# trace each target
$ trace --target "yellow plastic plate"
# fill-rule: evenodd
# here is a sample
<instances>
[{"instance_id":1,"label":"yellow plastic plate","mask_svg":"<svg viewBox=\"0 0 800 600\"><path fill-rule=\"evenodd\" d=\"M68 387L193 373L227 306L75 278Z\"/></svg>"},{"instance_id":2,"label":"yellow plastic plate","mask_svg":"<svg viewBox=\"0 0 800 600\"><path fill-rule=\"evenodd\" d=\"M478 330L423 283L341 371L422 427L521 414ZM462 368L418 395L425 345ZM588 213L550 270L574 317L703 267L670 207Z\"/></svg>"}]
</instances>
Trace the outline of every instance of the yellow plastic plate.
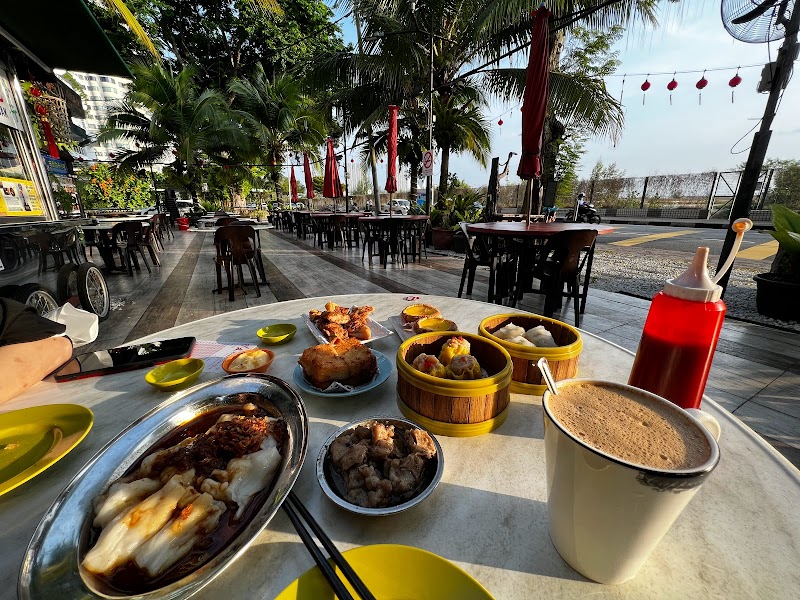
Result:
<instances>
[{"instance_id":1,"label":"yellow plastic plate","mask_svg":"<svg viewBox=\"0 0 800 600\"><path fill-rule=\"evenodd\" d=\"M378 600L439 600L451 598L461 600L494 600L490 593L472 577L449 561L435 554L409 546L385 544L359 547L343 553L350 565ZM293 582L277 596L275 600L333 600L335 596L319 569L315 566ZM358 597L338 568L333 567L354 597Z\"/></svg>"},{"instance_id":2,"label":"yellow plastic plate","mask_svg":"<svg viewBox=\"0 0 800 600\"><path fill-rule=\"evenodd\" d=\"M86 436L93 424L93 413L83 406L72 404L55 404L22 409L0 414L0 496L41 473L68 453Z\"/></svg>"},{"instance_id":3,"label":"yellow plastic plate","mask_svg":"<svg viewBox=\"0 0 800 600\"><path fill-rule=\"evenodd\" d=\"M257 335L262 342L269 345L279 345L289 342L294 336L297 331L297 326L289 323L275 324L269 325L258 330Z\"/></svg>"},{"instance_id":4,"label":"yellow plastic plate","mask_svg":"<svg viewBox=\"0 0 800 600\"><path fill-rule=\"evenodd\" d=\"M186 358L171 361L156 367L150 371L145 376L145 381L158 389L167 391L190 385L198 379L204 368L205 364L203 360L194 358Z\"/></svg>"}]
</instances>

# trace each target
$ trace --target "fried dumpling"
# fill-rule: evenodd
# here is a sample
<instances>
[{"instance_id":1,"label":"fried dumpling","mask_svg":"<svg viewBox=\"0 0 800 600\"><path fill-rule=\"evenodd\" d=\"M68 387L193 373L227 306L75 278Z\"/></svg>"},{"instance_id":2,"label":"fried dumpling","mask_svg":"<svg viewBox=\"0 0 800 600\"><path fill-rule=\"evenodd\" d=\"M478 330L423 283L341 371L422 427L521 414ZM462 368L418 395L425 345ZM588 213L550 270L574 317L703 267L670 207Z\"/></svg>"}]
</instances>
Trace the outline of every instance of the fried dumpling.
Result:
<instances>
[{"instance_id":1,"label":"fried dumpling","mask_svg":"<svg viewBox=\"0 0 800 600\"><path fill-rule=\"evenodd\" d=\"M444 378L446 375L446 368L435 355L429 355L424 353L417 356L413 362L412 366L417 370L423 373L436 377Z\"/></svg>"},{"instance_id":2,"label":"fried dumpling","mask_svg":"<svg viewBox=\"0 0 800 600\"><path fill-rule=\"evenodd\" d=\"M448 377L457 380L469 380L481 378L481 368L476 358L470 355L458 355L453 358L447 368Z\"/></svg>"},{"instance_id":3,"label":"fried dumpling","mask_svg":"<svg viewBox=\"0 0 800 600\"><path fill-rule=\"evenodd\" d=\"M469 342L459 335L451 338L443 345L439 355L439 360L443 365L447 366L456 355L465 355L470 353L470 346Z\"/></svg>"}]
</instances>

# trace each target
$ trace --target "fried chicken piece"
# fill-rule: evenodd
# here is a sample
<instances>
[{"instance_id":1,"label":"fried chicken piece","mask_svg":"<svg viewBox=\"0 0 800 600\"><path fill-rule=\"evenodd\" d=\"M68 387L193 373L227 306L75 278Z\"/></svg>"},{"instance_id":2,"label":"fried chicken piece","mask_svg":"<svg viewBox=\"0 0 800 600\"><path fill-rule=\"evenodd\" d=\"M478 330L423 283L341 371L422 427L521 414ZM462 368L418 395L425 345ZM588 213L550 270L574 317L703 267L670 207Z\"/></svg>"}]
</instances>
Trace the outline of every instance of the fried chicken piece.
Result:
<instances>
[{"instance_id":1,"label":"fried chicken piece","mask_svg":"<svg viewBox=\"0 0 800 600\"><path fill-rule=\"evenodd\" d=\"M326 311L322 313L321 317L327 321L331 323L335 323L343 325L348 323L352 320L348 312L344 312L340 311Z\"/></svg>"},{"instance_id":2,"label":"fried chicken piece","mask_svg":"<svg viewBox=\"0 0 800 600\"><path fill-rule=\"evenodd\" d=\"M327 338L331 341L339 339L346 339L350 337L347 331L340 324L328 322L321 322L319 328Z\"/></svg>"},{"instance_id":3,"label":"fried chicken piece","mask_svg":"<svg viewBox=\"0 0 800 600\"><path fill-rule=\"evenodd\" d=\"M345 330L349 336L361 340L367 340L372 336L371 330L369 326L365 324L356 324L351 321L351 323L349 323L345 326Z\"/></svg>"},{"instance_id":4,"label":"fried chicken piece","mask_svg":"<svg viewBox=\"0 0 800 600\"><path fill-rule=\"evenodd\" d=\"M377 372L377 361L374 354L357 340L353 339L337 339L328 344L323 344L306 349L301 356L298 362L302 366L305 377L311 384L320 389L325 389L336 380L342 384L356 386L370 381Z\"/></svg>"}]
</instances>

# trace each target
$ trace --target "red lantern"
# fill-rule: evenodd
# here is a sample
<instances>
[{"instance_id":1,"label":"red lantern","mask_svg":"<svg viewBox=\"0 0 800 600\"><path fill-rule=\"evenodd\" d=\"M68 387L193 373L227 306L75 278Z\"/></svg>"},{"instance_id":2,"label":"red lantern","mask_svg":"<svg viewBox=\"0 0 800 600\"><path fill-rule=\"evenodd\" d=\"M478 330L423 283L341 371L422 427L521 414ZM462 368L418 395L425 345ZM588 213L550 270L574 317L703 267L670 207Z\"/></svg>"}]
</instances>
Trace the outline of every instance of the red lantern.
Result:
<instances>
[{"instance_id":1,"label":"red lantern","mask_svg":"<svg viewBox=\"0 0 800 600\"><path fill-rule=\"evenodd\" d=\"M37 114L44 116L47 114L45 107L41 105L37 105L35 109Z\"/></svg>"},{"instance_id":2,"label":"red lantern","mask_svg":"<svg viewBox=\"0 0 800 600\"><path fill-rule=\"evenodd\" d=\"M35 97L40 97L42 94L40 90L36 87L32 86L30 90L31 95Z\"/></svg>"},{"instance_id":3,"label":"red lantern","mask_svg":"<svg viewBox=\"0 0 800 600\"><path fill-rule=\"evenodd\" d=\"M642 91L646 92L650 89L651 85L651 84L647 78L640 86ZM643 100L642 104L644 105L645 103L646 96L643 92Z\"/></svg>"},{"instance_id":4,"label":"red lantern","mask_svg":"<svg viewBox=\"0 0 800 600\"><path fill-rule=\"evenodd\" d=\"M667 84L667 88L670 92L670 105L672 105L672 94L671 92L675 90L678 86L678 82L676 80L674 76L673 75L673 79Z\"/></svg>"},{"instance_id":5,"label":"red lantern","mask_svg":"<svg viewBox=\"0 0 800 600\"><path fill-rule=\"evenodd\" d=\"M351 163L354 163L354 159L351 159Z\"/></svg>"},{"instance_id":6,"label":"red lantern","mask_svg":"<svg viewBox=\"0 0 800 600\"><path fill-rule=\"evenodd\" d=\"M701 91L707 86L708 82L708 81L703 74L702 78L695 84L697 89ZM702 94L701 92L698 96L698 104L702 104Z\"/></svg>"},{"instance_id":7,"label":"red lantern","mask_svg":"<svg viewBox=\"0 0 800 600\"><path fill-rule=\"evenodd\" d=\"M380 161L381 164L385 161L381 158Z\"/></svg>"},{"instance_id":8,"label":"red lantern","mask_svg":"<svg viewBox=\"0 0 800 600\"><path fill-rule=\"evenodd\" d=\"M739 75L739 70L737 67L737 72L733 78L731 78L728 84L732 89L731 94L731 98L732 104L734 101L734 88L735 88L742 83L742 79Z\"/></svg>"},{"instance_id":9,"label":"red lantern","mask_svg":"<svg viewBox=\"0 0 800 600\"><path fill-rule=\"evenodd\" d=\"M505 123L504 122L501 117L501 119L498 120L498 125L501 126Z\"/></svg>"}]
</instances>

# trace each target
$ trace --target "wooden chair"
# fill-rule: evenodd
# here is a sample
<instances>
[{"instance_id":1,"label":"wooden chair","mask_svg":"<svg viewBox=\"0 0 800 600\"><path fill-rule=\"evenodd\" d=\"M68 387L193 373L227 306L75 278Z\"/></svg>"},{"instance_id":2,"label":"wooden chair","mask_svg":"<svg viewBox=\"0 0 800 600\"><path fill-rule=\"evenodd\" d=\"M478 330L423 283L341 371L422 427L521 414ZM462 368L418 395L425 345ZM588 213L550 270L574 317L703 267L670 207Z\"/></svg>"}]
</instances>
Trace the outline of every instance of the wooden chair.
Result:
<instances>
[{"instance_id":1,"label":"wooden chair","mask_svg":"<svg viewBox=\"0 0 800 600\"><path fill-rule=\"evenodd\" d=\"M563 297L573 297L576 327L580 326L581 315L584 311L589 282L590 268L586 263L591 257L597 233L595 229L576 231L566 231L555 234L547 240L532 270L532 278L540 280L540 290L527 290L536 293L543 293L545 297L544 316L551 317L556 309L561 307ZM581 273L585 266L586 270L582 291L580 286ZM522 296L523 286L520 282L518 286L518 298ZM564 291L565 284L568 289Z\"/></svg>"},{"instance_id":2,"label":"wooden chair","mask_svg":"<svg viewBox=\"0 0 800 600\"><path fill-rule=\"evenodd\" d=\"M229 225L218 228L215 233L214 242L216 250L215 263L217 286L213 293L222 293L222 288L221 272L224 267L226 274L229 301L234 301L234 291L233 270L236 266L241 289L246 295L242 265L247 264L250 271L252 282L255 287L257 297L261 296L256 269L257 244L255 230L249 225Z\"/></svg>"},{"instance_id":3,"label":"wooden chair","mask_svg":"<svg viewBox=\"0 0 800 600\"><path fill-rule=\"evenodd\" d=\"M460 226L466 240L466 254L459 288L458 297L461 298L464 287L465 281L467 282L467 288L466 292L469 297L472 293L475 275L478 266L483 266L493 268L493 262L491 258L490 253L483 239L479 239L473 236L470 236L467 230L467 223L461 221Z\"/></svg>"}]
</instances>

